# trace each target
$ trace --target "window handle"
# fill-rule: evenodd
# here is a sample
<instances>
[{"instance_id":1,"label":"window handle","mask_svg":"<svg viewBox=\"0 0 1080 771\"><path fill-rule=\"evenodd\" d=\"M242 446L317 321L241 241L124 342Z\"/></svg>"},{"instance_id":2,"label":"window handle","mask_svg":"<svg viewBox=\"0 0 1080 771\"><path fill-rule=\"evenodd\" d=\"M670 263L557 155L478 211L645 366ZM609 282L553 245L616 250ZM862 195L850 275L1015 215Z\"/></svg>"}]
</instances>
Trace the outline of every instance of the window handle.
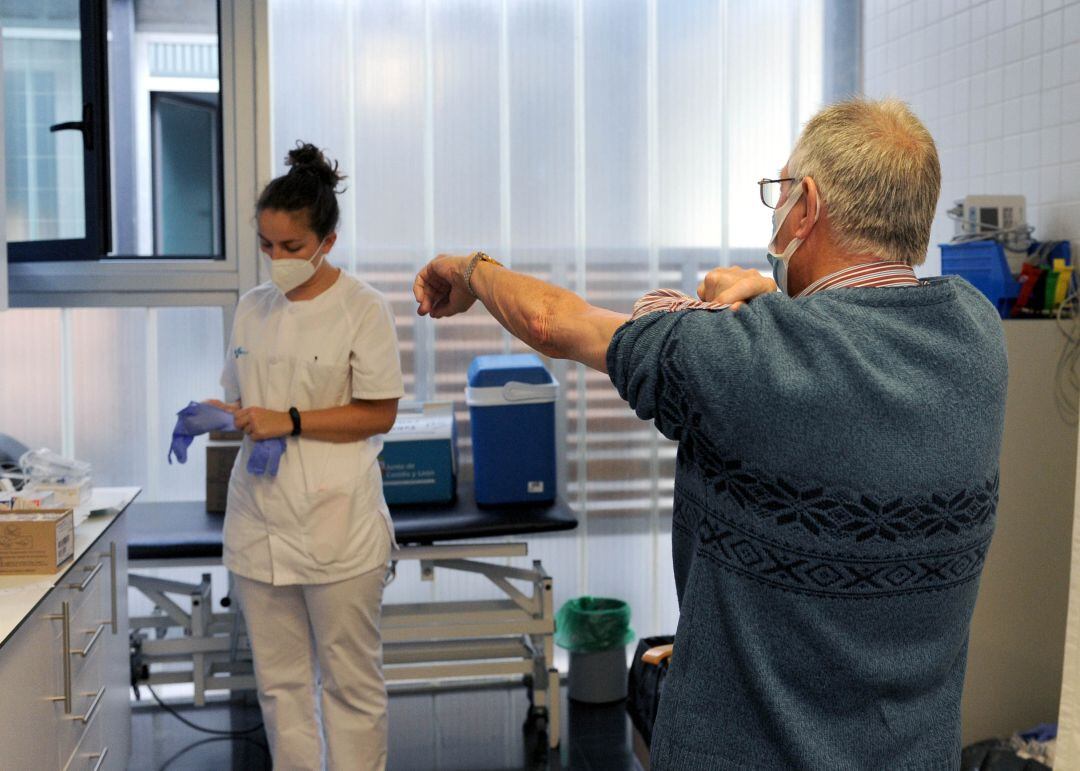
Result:
<instances>
[{"instance_id":1,"label":"window handle","mask_svg":"<svg viewBox=\"0 0 1080 771\"><path fill-rule=\"evenodd\" d=\"M84 151L93 151L93 111L91 103L84 103L83 110L83 117L81 121L73 121L55 124L50 126L49 131L55 133L55 132L72 130L81 131L83 135Z\"/></svg>"}]
</instances>

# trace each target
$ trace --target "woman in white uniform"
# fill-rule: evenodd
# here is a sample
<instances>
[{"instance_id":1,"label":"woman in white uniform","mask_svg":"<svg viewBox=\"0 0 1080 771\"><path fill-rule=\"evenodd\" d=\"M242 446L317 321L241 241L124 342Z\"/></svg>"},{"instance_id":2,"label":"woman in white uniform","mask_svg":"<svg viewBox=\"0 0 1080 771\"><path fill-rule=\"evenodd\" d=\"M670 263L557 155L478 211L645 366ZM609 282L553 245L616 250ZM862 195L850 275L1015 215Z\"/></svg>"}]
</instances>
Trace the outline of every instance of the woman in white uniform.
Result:
<instances>
[{"instance_id":1,"label":"woman in white uniform","mask_svg":"<svg viewBox=\"0 0 1080 771\"><path fill-rule=\"evenodd\" d=\"M269 183L257 203L258 235L262 252L269 257L272 281L256 287L239 300L222 378L226 407L234 413L236 426L247 435L232 471L224 530L224 563L232 573L252 646L259 699L276 769L383 769L386 761L386 693L381 669L380 607L393 534L377 461L382 435L392 427L403 390L393 316L386 300L371 287L328 263L339 215L335 189L343 178L314 145L300 145L288 155L289 172ZM257 440L286 437L277 476L248 474L247 458Z\"/></svg>"}]
</instances>

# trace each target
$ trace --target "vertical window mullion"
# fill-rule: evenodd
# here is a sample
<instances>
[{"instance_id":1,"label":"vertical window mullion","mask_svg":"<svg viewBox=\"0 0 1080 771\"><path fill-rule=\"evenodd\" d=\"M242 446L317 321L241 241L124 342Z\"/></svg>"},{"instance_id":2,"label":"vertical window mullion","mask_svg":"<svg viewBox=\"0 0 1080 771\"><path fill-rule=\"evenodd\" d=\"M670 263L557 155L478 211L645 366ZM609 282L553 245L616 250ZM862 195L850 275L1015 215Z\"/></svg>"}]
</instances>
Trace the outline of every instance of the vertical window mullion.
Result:
<instances>
[{"instance_id":1,"label":"vertical window mullion","mask_svg":"<svg viewBox=\"0 0 1080 771\"><path fill-rule=\"evenodd\" d=\"M104 256L111 251L111 218L109 147L107 36L108 32L107 3L96 0L80 0L80 12L83 104L90 106L90 125L84 128L84 144L85 256L89 258ZM85 141L86 131L90 132L89 147ZM87 117L85 110L82 119Z\"/></svg>"},{"instance_id":2,"label":"vertical window mullion","mask_svg":"<svg viewBox=\"0 0 1080 771\"><path fill-rule=\"evenodd\" d=\"M499 141L500 155L499 159L500 221L500 253L508 267L513 267L512 245L511 198L511 144L510 107L510 65L508 4L506 0L500 1L499 81ZM502 332L503 353L507 354L511 353L512 337L504 328Z\"/></svg>"}]
</instances>

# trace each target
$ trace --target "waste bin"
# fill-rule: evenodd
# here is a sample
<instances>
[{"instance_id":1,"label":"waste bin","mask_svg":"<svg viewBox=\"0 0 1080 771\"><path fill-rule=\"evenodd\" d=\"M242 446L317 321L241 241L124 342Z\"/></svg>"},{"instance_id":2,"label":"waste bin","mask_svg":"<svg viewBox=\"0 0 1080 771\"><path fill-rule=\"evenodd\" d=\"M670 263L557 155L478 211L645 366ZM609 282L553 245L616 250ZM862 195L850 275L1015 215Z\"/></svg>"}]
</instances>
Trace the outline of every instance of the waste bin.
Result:
<instances>
[{"instance_id":1,"label":"waste bin","mask_svg":"<svg viewBox=\"0 0 1080 771\"><path fill-rule=\"evenodd\" d=\"M633 630L629 627L630 609L627 603L619 599L586 596L567 601L559 610L556 616L555 642L570 652L568 697L574 701L590 703L606 703L625 699L627 692L626 644L634 638Z\"/></svg>"}]
</instances>

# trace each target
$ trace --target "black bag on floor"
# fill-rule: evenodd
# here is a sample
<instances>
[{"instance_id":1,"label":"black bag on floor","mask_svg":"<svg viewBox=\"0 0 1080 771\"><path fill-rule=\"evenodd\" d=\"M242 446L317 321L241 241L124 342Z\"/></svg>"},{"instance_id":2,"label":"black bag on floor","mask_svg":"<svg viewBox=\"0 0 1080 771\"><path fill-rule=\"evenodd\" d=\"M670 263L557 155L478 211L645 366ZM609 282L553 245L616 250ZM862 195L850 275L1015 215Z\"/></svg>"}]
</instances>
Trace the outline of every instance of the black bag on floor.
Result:
<instances>
[{"instance_id":1,"label":"black bag on floor","mask_svg":"<svg viewBox=\"0 0 1080 771\"><path fill-rule=\"evenodd\" d=\"M1022 758L1010 747L1007 741L992 739L970 745L962 750L961 765L962 771L1051 771L1050 767L1034 759Z\"/></svg>"},{"instance_id":2,"label":"black bag on floor","mask_svg":"<svg viewBox=\"0 0 1080 771\"><path fill-rule=\"evenodd\" d=\"M670 659L666 659L658 665L645 664L641 659L642 655L651 648L674 643L674 636L657 636L639 640L628 676L628 688L627 709L633 724L647 745L650 744L657 711L668 670Z\"/></svg>"}]
</instances>

